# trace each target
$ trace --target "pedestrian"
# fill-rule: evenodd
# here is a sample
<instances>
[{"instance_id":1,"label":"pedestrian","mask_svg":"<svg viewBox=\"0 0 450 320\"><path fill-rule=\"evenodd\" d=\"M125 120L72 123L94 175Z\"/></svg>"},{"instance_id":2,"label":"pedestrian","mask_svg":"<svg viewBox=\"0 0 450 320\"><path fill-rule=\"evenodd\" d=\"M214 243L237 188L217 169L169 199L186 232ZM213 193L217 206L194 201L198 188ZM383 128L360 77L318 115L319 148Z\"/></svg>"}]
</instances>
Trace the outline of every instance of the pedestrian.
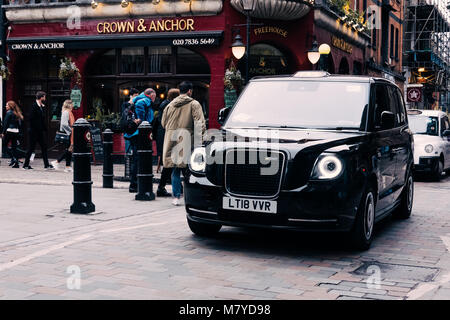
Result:
<instances>
[{"instance_id":1,"label":"pedestrian","mask_svg":"<svg viewBox=\"0 0 450 320\"><path fill-rule=\"evenodd\" d=\"M6 114L3 123L1 132L6 144L7 148L7 152L11 158L10 164L8 164L14 168L19 168L19 162L17 152L17 147L20 131L21 125L24 118L20 109L18 105L13 101L8 101L6 104Z\"/></svg>"},{"instance_id":2,"label":"pedestrian","mask_svg":"<svg viewBox=\"0 0 450 320\"><path fill-rule=\"evenodd\" d=\"M29 135L29 147L27 151L23 168L26 170L34 169L30 165L30 158L34 151L37 143L38 142L41 148L44 164L44 168L48 170L54 170L53 166L48 162L47 149L47 145L46 140L44 135L47 131L47 128L44 110L43 108L45 107L44 103L46 100L46 93L42 91L38 91L36 94L36 102L32 105L29 117L28 137Z\"/></svg>"},{"instance_id":3,"label":"pedestrian","mask_svg":"<svg viewBox=\"0 0 450 320\"><path fill-rule=\"evenodd\" d=\"M161 123L162 116L166 106L173 100L180 95L180 90L176 88L173 88L168 91L167 99L162 102L159 107L158 114L155 118L153 126L153 138L156 139L156 143L158 162L157 168L156 172L159 172L162 159L163 148L164 144L165 130ZM165 187L170 181L170 177L172 172L172 168L167 168L163 166L160 179L159 185L157 191L157 197L169 197L172 195L166 191Z\"/></svg>"},{"instance_id":4,"label":"pedestrian","mask_svg":"<svg viewBox=\"0 0 450 320\"><path fill-rule=\"evenodd\" d=\"M133 88L132 87L129 91L129 100L124 102L123 103L121 107L121 115L132 103L133 105L133 99L137 96L139 95L139 91L137 89Z\"/></svg>"},{"instance_id":5,"label":"pedestrian","mask_svg":"<svg viewBox=\"0 0 450 320\"><path fill-rule=\"evenodd\" d=\"M65 158L66 164L64 172L72 172L71 162L72 158L73 146L73 125L75 121L74 116L72 112L73 106L73 102L70 100L65 100L63 104L61 113L60 132L63 132L70 136L68 143L64 147L65 149L63 154L56 160L51 163L55 169L60 169L60 164Z\"/></svg>"},{"instance_id":6,"label":"pedestrian","mask_svg":"<svg viewBox=\"0 0 450 320\"><path fill-rule=\"evenodd\" d=\"M193 145L193 138L194 134L203 136L205 132L205 120L202 108L199 102L192 98L193 86L192 82L184 81L179 85L180 95L176 98L166 107L162 117L161 124L166 129L163 150L163 166L169 168L173 168L172 177L173 205L177 206L182 204L181 195L182 186L180 174L186 170L189 154ZM181 152L178 144L181 144Z\"/></svg>"},{"instance_id":7,"label":"pedestrian","mask_svg":"<svg viewBox=\"0 0 450 320\"><path fill-rule=\"evenodd\" d=\"M131 125L140 126L138 125L144 121L153 122L153 114L152 105L156 98L156 93L154 89L148 88L143 92L132 100L132 105L125 111L128 115L128 121ZM124 138L129 140L130 144L127 153L131 153L130 174L130 181L129 192L133 193L137 192L137 173L138 159L137 155L138 133L137 128L134 133L128 134L129 133L124 134Z\"/></svg>"},{"instance_id":8,"label":"pedestrian","mask_svg":"<svg viewBox=\"0 0 450 320\"><path fill-rule=\"evenodd\" d=\"M123 103L121 107L121 115L123 115L124 111L128 109L132 104L133 106L133 99L137 96L139 95L139 91L135 88L131 88L129 91L129 100L124 102ZM125 146L126 154L130 148L130 143L128 139L125 139Z\"/></svg>"}]
</instances>

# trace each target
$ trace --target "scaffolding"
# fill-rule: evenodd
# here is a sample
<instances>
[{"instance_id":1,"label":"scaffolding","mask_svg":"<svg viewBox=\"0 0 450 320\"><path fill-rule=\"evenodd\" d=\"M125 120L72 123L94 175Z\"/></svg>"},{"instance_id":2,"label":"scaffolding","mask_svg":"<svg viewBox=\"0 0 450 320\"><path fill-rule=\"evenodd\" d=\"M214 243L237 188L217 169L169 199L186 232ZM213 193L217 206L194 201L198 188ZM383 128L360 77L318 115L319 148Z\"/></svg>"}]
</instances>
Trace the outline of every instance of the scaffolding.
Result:
<instances>
[{"instance_id":1,"label":"scaffolding","mask_svg":"<svg viewBox=\"0 0 450 320\"><path fill-rule=\"evenodd\" d=\"M424 93L425 97L433 95L428 101L439 100L439 107L447 109L449 105L448 96L450 73L450 11L448 7L450 6L450 1L444 0L405 0L405 8L403 50L403 65L409 69L409 83L420 83L424 85Z\"/></svg>"}]
</instances>

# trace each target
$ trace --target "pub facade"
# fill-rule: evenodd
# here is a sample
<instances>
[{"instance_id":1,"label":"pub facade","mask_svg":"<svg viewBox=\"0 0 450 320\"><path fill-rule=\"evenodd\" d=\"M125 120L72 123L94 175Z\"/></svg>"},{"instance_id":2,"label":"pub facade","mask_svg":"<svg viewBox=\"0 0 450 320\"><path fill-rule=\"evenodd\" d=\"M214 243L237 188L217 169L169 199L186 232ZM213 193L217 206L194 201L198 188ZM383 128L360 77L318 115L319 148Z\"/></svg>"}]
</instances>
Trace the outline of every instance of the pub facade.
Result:
<instances>
[{"instance_id":1,"label":"pub facade","mask_svg":"<svg viewBox=\"0 0 450 320\"><path fill-rule=\"evenodd\" d=\"M237 60L233 55L231 47L238 33L246 44L247 14L251 20L249 27L250 42L249 77L282 74L291 74L298 70L323 69L331 73L354 74L366 74L365 51L370 41L369 33L342 20L329 0L255 0L251 11L244 11L241 0L177 0L129 1L125 0L45 2L16 0L3 5L8 25L5 33L6 53L11 74L6 83L6 100L16 100L26 113L33 100L35 92L41 90L47 92L47 106L46 111L50 129L48 138L51 142L59 125L62 102L72 96L77 102L77 107L74 111L75 117L93 118L99 111L104 114L119 112L123 102L129 99L128 95L130 88L144 89L150 86L157 91L157 104L164 99L168 90L186 79L194 82L194 96L202 105L210 127L218 127L216 114L224 105L224 76L227 69L234 65L244 74L246 59ZM331 49L324 62L314 65L309 61L307 53L315 43L329 45ZM79 81L59 78L61 60L69 57L81 73ZM276 112L277 92L267 92L268 98L274 100L274 109L266 112ZM362 0L353 1L349 2L354 9Z\"/></svg>"}]
</instances>

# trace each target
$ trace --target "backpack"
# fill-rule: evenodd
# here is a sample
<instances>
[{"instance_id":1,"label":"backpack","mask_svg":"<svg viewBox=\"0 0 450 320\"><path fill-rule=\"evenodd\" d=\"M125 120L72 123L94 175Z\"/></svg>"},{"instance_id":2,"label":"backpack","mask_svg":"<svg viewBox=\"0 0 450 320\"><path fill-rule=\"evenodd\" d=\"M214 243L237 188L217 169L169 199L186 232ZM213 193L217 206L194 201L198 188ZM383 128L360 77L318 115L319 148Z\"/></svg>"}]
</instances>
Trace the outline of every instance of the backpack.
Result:
<instances>
[{"instance_id":1,"label":"backpack","mask_svg":"<svg viewBox=\"0 0 450 320\"><path fill-rule=\"evenodd\" d=\"M129 106L123 111L122 116L120 122L120 128L123 133L131 135L132 134L138 129L138 126L134 121L136 118L134 110L132 108L135 106Z\"/></svg>"}]
</instances>

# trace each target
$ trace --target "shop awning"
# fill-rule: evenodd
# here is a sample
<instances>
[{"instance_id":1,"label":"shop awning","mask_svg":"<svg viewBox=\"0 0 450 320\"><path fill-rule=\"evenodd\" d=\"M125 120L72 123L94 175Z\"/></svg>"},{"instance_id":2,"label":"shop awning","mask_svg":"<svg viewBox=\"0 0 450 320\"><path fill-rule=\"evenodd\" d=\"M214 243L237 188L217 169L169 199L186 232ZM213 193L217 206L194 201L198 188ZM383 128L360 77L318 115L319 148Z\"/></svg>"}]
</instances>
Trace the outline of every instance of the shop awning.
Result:
<instances>
[{"instance_id":1,"label":"shop awning","mask_svg":"<svg viewBox=\"0 0 450 320\"><path fill-rule=\"evenodd\" d=\"M33 37L7 38L6 43L11 50L42 50L65 49L89 49L110 48L129 47L152 46L179 46L190 47L213 46L218 46L223 38L223 31L199 31L195 32L183 32L135 34L105 35L69 36Z\"/></svg>"}]
</instances>

